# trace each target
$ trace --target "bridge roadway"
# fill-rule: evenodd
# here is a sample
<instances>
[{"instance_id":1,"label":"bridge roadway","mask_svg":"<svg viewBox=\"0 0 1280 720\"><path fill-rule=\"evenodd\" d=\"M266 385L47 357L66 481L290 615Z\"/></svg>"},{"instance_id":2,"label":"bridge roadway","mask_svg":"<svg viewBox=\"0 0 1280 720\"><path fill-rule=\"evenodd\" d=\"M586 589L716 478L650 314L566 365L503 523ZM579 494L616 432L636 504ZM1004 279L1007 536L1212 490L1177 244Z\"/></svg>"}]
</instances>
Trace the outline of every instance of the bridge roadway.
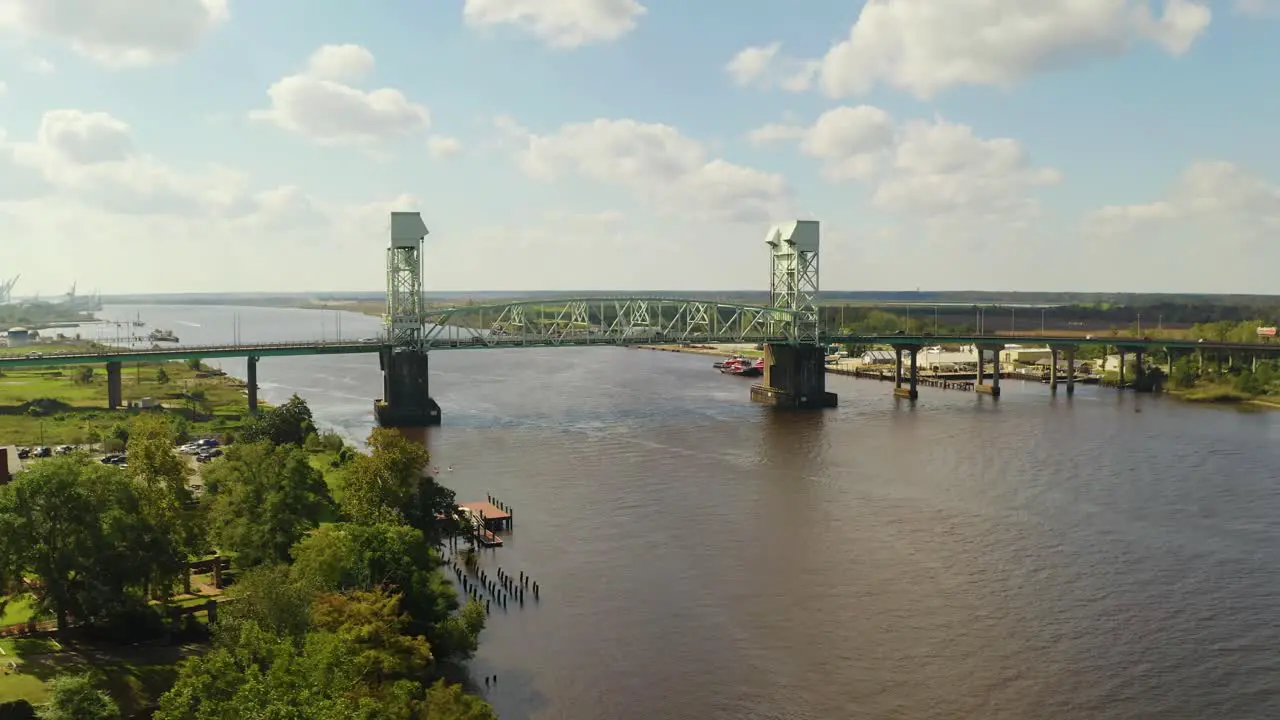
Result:
<instances>
[{"instance_id":1,"label":"bridge roadway","mask_svg":"<svg viewBox=\"0 0 1280 720\"><path fill-rule=\"evenodd\" d=\"M38 344L26 355L0 356L0 368L113 363L151 362L234 357L274 357L378 353L385 346L377 342L339 341L312 341L233 345L178 345L164 348L134 349L123 348L84 353L40 353ZM1280 354L1280 343L1242 343L1154 339L1120 336L1094 336L1086 338L1061 336L965 335L860 335L832 334L822 336L823 343L896 345L905 347L935 345L975 345L984 346L1030 344L1066 347L1107 345L1132 351L1160 349L1222 351L1265 351ZM558 338L541 335L534 337L483 335L477 334L454 338L434 337L428 344L427 350L504 349L528 347L563 347L753 343L788 344L788 338L769 336L736 336L732 337L688 335L679 337L630 335L622 336L569 335Z\"/></svg>"}]
</instances>

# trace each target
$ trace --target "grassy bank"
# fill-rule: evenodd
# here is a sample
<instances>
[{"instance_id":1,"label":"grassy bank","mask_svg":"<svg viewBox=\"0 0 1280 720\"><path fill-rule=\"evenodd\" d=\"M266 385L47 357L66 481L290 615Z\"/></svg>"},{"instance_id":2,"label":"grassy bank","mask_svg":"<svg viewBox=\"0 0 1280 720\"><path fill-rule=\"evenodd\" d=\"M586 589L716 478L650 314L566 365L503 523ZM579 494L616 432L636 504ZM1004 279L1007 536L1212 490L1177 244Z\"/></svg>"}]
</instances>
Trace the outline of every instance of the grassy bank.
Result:
<instances>
[{"instance_id":1,"label":"grassy bank","mask_svg":"<svg viewBox=\"0 0 1280 720\"><path fill-rule=\"evenodd\" d=\"M143 411L135 409L108 410L105 365L83 365L19 368L4 370L0 377L0 444L79 444L97 442L114 426ZM122 394L126 403L135 403L150 397L168 412L185 417L190 434L226 432L240 426L248 411L243 382L204 366L196 367L185 362L127 364L122 371ZM41 345L40 350L47 353L77 348ZM29 348L0 348L0 353L27 352Z\"/></svg>"}]
</instances>

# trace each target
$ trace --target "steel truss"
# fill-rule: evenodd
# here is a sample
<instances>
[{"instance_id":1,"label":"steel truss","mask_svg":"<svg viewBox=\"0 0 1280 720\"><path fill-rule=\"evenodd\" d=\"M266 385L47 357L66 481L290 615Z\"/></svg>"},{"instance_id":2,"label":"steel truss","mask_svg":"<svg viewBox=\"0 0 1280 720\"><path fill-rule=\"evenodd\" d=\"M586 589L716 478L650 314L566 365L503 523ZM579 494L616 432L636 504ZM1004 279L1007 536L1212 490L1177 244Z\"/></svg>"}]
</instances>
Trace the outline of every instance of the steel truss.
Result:
<instances>
[{"instance_id":1,"label":"steel truss","mask_svg":"<svg viewBox=\"0 0 1280 720\"><path fill-rule=\"evenodd\" d=\"M423 349L437 348L670 344L789 343L801 341L787 331L798 326L793 310L701 300L648 297L593 297L587 298L528 300L481 306L457 307L424 312Z\"/></svg>"}]
</instances>

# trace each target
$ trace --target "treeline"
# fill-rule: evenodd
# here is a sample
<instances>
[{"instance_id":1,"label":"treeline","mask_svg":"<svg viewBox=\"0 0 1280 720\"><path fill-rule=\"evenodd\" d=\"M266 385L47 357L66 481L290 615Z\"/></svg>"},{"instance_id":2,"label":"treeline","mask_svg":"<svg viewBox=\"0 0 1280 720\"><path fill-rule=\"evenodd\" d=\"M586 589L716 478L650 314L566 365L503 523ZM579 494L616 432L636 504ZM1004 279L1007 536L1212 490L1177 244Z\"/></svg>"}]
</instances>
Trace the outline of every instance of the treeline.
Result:
<instances>
[{"instance_id":1,"label":"treeline","mask_svg":"<svg viewBox=\"0 0 1280 720\"><path fill-rule=\"evenodd\" d=\"M0 305L0 330L6 330L13 327L38 328L50 323L63 322L88 322L93 320L93 313L77 311L65 305L49 303L16 304Z\"/></svg>"},{"instance_id":2,"label":"treeline","mask_svg":"<svg viewBox=\"0 0 1280 720\"><path fill-rule=\"evenodd\" d=\"M192 494L189 464L174 451L174 430L161 415L137 417L127 432L127 469L100 464L83 454L41 460L0 490L0 577L9 598L28 593L39 612L56 616L59 635L79 634L131 644L170 636L170 640L208 639L210 649L183 661L153 717L163 720L241 717L478 720L495 717L486 702L445 681L474 653L486 619L483 607L473 601L462 607L441 570L440 543L460 528L453 492L421 473L429 461L427 451L392 430L373 430L368 454L351 451L333 436L318 437L309 409L298 397L263 413L220 458L204 467L202 493ZM163 615L170 599L191 583L190 563L216 554L233 558L234 580L218 603L218 619L206 628L190 618L176 631ZM50 708L72 704L82 709L67 717L119 718L119 713L99 678L81 676L54 683ZM335 450L326 466L305 448Z\"/></svg>"}]
</instances>

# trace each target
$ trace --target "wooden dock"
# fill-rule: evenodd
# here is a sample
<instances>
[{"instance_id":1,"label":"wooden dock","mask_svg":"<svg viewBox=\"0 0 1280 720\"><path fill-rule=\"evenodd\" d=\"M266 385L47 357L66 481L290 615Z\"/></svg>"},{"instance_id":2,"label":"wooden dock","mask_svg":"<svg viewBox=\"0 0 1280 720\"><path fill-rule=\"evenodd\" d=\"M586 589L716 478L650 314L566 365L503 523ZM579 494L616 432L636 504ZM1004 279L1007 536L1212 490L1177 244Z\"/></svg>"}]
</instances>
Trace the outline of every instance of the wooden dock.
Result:
<instances>
[{"instance_id":1,"label":"wooden dock","mask_svg":"<svg viewBox=\"0 0 1280 720\"><path fill-rule=\"evenodd\" d=\"M497 547L503 545L503 540L494 532L500 530L509 530L512 526L513 516L490 502L482 501L476 502L459 503L458 507L470 516L474 524L476 540L485 547Z\"/></svg>"}]
</instances>

